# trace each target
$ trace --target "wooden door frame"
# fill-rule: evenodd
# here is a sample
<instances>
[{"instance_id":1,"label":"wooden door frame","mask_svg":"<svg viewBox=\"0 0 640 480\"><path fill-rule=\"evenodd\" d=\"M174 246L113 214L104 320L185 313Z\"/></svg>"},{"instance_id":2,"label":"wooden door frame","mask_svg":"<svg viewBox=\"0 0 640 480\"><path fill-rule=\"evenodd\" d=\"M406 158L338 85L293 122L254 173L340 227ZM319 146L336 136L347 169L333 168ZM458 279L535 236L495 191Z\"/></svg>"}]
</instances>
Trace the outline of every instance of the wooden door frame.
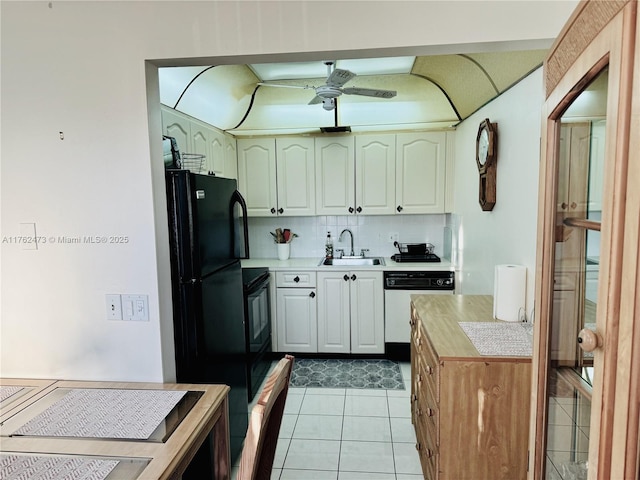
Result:
<instances>
[{"instance_id":1,"label":"wooden door frame","mask_svg":"<svg viewBox=\"0 0 640 480\"><path fill-rule=\"evenodd\" d=\"M627 161L629 153L629 125L636 19L636 1L610 1L592 0L579 5L558 38L545 62L544 77L547 97L543 110L541 162L540 173L535 310L538 314L534 330L534 355L532 380L529 479L541 479L545 470L548 362L550 323L553 294L557 165L554 160L557 156L559 129L557 121L569 105L605 66L609 65L606 138L606 158L610 159L605 170L603 194L603 217L608 219L602 226L600 279L598 301L597 332L604 344L595 351L594 362L598 371L594 384L590 436L589 478L611 479L612 461L621 454L612 452L613 445L619 443L620 429L614 428L628 418L628 408L623 410L624 404L616 405L616 381L618 372L629 374L631 355L617 356L620 327L620 307L623 266L623 248L625 229L625 204L627 189ZM615 426L613 412L617 412ZM633 243L630 237L625 244Z\"/></svg>"}]
</instances>

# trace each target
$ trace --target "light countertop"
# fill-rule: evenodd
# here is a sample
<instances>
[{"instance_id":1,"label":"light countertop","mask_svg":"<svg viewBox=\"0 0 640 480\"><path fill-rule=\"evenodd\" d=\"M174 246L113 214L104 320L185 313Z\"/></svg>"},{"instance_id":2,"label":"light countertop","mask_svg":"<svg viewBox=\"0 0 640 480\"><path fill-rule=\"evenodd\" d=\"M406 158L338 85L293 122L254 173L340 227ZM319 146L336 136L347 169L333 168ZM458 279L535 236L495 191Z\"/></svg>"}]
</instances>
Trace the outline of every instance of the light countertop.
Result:
<instances>
[{"instance_id":1,"label":"light countertop","mask_svg":"<svg viewBox=\"0 0 640 480\"><path fill-rule=\"evenodd\" d=\"M300 258L291 258L287 260L279 260L275 258L263 259L244 259L240 262L243 268L262 267L266 267L273 271L288 271L304 269L304 270L327 271L345 270L354 271L360 270L377 271L387 271L391 270L400 271L451 271L455 270L453 265L448 261L444 259L440 262L407 262L399 263L394 261L389 257L383 257L386 265L364 266L320 266L321 258L317 257L302 257Z\"/></svg>"}]
</instances>

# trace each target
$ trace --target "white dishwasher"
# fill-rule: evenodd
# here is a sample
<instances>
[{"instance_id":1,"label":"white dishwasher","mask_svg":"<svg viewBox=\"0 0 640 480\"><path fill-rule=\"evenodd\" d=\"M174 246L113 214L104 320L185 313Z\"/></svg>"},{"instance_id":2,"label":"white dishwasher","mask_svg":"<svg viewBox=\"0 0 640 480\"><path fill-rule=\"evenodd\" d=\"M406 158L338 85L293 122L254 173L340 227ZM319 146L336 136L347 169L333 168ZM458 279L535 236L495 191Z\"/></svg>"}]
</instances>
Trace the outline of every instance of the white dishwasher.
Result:
<instances>
[{"instance_id":1,"label":"white dishwasher","mask_svg":"<svg viewBox=\"0 0 640 480\"><path fill-rule=\"evenodd\" d=\"M409 344L410 340L410 294L453 294L455 289L455 273L451 271L384 271L385 326L385 351L387 357L406 361L410 356Z\"/></svg>"}]
</instances>

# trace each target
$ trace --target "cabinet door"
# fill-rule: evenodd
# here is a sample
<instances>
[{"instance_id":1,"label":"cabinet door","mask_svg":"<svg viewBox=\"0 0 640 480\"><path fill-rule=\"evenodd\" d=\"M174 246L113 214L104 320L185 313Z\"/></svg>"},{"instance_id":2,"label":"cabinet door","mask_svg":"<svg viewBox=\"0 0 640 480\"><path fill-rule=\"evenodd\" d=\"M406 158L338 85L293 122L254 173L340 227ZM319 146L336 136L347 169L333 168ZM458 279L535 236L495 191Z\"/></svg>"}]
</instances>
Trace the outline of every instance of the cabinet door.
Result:
<instances>
[{"instance_id":1,"label":"cabinet door","mask_svg":"<svg viewBox=\"0 0 640 480\"><path fill-rule=\"evenodd\" d=\"M186 152L205 156L201 164L197 168L198 163L196 160L191 166L191 170L197 173L208 173L211 169L211 157L209 151L209 141L211 134L211 128L200 122L189 120L191 143L191 150Z\"/></svg>"},{"instance_id":2,"label":"cabinet door","mask_svg":"<svg viewBox=\"0 0 640 480\"><path fill-rule=\"evenodd\" d=\"M350 334L350 295L349 291L350 283L350 275L346 272L318 272L317 276L318 304L318 353L349 353L351 345Z\"/></svg>"},{"instance_id":3,"label":"cabinet door","mask_svg":"<svg viewBox=\"0 0 640 480\"><path fill-rule=\"evenodd\" d=\"M224 169L224 177L232 179L238 179L238 167L236 138L228 134L224 134L224 160L225 164Z\"/></svg>"},{"instance_id":4,"label":"cabinet door","mask_svg":"<svg viewBox=\"0 0 640 480\"><path fill-rule=\"evenodd\" d=\"M239 190L246 200L249 216L275 216L277 205L276 174L275 139L239 139L237 143L238 153L238 170Z\"/></svg>"},{"instance_id":5,"label":"cabinet door","mask_svg":"<svg viewBox=\"0 0 640 480\"><path fill-rule=\"evenodd\" d=\"M313 353L317 352L317 319L315 295L315 289L287 288L277 288L277 347L279 352L300 352Z\"/></svg>"},{"instance_id":6,"label":"cabinet door","mask_svg":"<svg viewBox=\"0 0 640 480\"><path fill-rule=\"evenodd\" d=\"M316 213L320 215L345 215L355 212L354 173L355 175L354 142L353 137L320 137L315 139L316 185Z\"/></svg>"},{"instance_id":7,"label":"cabinet door","mask_svg":"<svg viewBox=\"0 0 640 480\"><path fill-rule=\"evenodd\" d=\"M350 279L351 341L351 353L373 354L384 353L384 316L383 283L382 272L369 272L360 271L351 273Z\"/></svg>"},{"instance_id":8,"label":"cabinet door","mask_svg":"<svg viewBox=\"0 0 640 480\"><path fill-rule=\"evenodd\" d=\"M209 133L208 146L207 171L219 177L227 177L225 169L225 135L221 132L212 128Z\"/></svg>"},{"instance_id":9,"label":"cabinet door","mask_svg":"<svg viewBox=\"0 0 640 480\"><path fill-rule=\"evenodd\" d=\"M315 163L314 138L276 138L276 145L278 215L293 216L315 215Z\"/></svg>"},{"instance_id":10,"label":"cabinet door","mask_svg":"<svg viewBox=\"0 0 640 480\"><path fill-rule=\"evenodd\" d=\"M163 131L165 135L170 136L175 138L180 152L189 152L190 154L192 148L191 143L190 128L189 121L187 117L179 114L174 110L162 105L161 110Z\"/></svg>"},{"instance_id":11,"label":"cabinet door","mask_svg":"<svg viewBox=\"0 0 640 480\"><path fill-rule=\"evenodd\" d=\"M444 213L445 195L446 139L446 132L425 132L417 133L398 134L396 138L396 211L403 214L410 213Z\"/></svg>"},{"instance_id":12,"label":"cabinet door","mask_svg":"<svg viewBox=\"0 0 640 480\"><path fill-rule=\"evenodd\" d=\"M395 154L395 134L384 134L382 135L360 135L355 137L356 142L355 159L355 198L356 212L360 214L378 215L395 213Z\"/></svg>"}]
</instances>

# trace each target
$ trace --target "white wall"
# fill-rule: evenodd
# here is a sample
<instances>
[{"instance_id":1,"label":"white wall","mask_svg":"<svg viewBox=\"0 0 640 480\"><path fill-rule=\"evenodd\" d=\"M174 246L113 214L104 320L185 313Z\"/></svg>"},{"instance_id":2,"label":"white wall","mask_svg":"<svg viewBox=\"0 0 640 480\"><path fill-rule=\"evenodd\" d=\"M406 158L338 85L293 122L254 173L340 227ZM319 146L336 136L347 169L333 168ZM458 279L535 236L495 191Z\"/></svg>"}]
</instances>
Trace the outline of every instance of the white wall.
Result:
<instances>
[{"instance_id":1,"label":"white wall","mask_svg":"<svg viewBox=\"0 0 640 480\"><path fill-rule=\"evenodd\" d=\"M174 376L168 268L167 239L161 164L149 158L161 158L159 97L155 66L144 61L193 57L211 57L201 63L295 60L306 58L303 54L281 55L291 52L316 52L309 57L316 60L364 53L374 55L445 53L506 48L500 41L525 40L521 47L540 47L536 40L554 38L577 2L506 2L368 2L335 2L335 14L325 17L333 2L218 2L214 1L120 2L99 1L1 2L2 80L1 170L1 235L20 235L20 222L35 222L38 234L47 237L87 235L127 235L127 244L89 245L41 244L39 250L23 250L17 244L1 244L2 283L0 376L12 376L108 380L170 380ZM150 321L142 323L109 322L105 321L105 293L149 294ZM172 59L161 65L177 64Z\"/></svg>"},{"instance_id":2,"label":"white wall","mask_svg":"<svg viewBox=\"0 0 640 480\"><path fill-rule=\"evenodd\" d=\"M534 293L538 179L540 151L541 110L543 100L542 69L540 68L514 87L464 121L457 129L455 137L456 164L455 169L455 212L451 220L453 231L457 233L457 263L464 273L458 279L458 286L463 294L493 294L495 264L524 264L527 268L527 319L534 305ZM492 211L483 213L478 202L478 172L475 159L475 143L479 125L486 117L498 125L498 149L496 205Z\"/></svg>"}]
</instances>

